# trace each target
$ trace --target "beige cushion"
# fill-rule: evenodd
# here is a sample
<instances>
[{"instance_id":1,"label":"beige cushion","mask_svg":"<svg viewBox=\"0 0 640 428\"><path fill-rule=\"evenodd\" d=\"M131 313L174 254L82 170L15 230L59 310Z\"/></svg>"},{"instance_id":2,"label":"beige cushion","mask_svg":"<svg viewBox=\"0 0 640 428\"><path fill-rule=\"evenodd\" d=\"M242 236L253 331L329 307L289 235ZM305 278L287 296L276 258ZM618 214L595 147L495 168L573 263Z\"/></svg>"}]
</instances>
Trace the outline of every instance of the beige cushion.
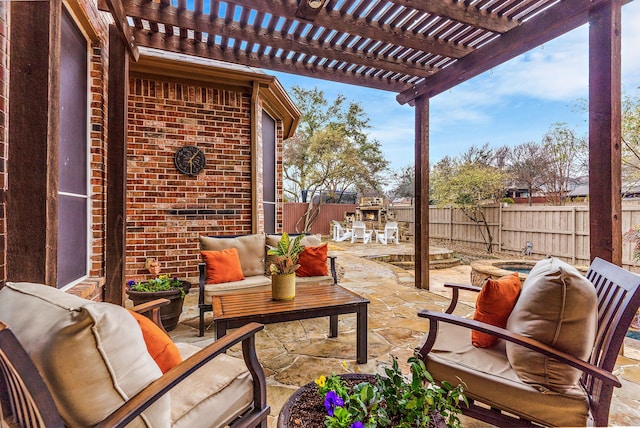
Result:
<instances>
[{"instance_id":1,"label":"beige cushion","mask_svg":"<svg viewBox=\"0 0 640 428\"><path fill-rule=\"evenodd\" d=\"M200 245L202 251L219 251L230 248L237 248L243 273L245 277L257 275L264 275L265 269L264 265L265 255L265 234L253 234L251 235L246 235L233 238L200 237Z\"/></svg>"},{"instance_id":2,"label":"beige cushion","mask_svg":"<svg viewBox=\"0 0 640 428\"><path fill-rule=\"evenodd\" d=\"M536 263L523 284L520 296L507 322L507 329L515 333L532 338L583 360L588 358L593 347L597 326L597 298L594 286L575 268L556 258L547 258ZM549 388L559 392L565 392L571 389L578 381L581 375L580 371L556 360L514 344L508 343L506 349L509 361L522 380L527 383L536 385L543 389Z\"/></svg>"},{"instance_id":3,"label":"beige cushion","mask_svg":"<svg viewBox=\"0 0 640 428\"><path fill-rule=\"evenodd\" d=\"M321 239L321 235L317 234L312 234L302 237L300 244L303 246L317 246L322 243ZM266 245L269 246L276 247L282 235L275 235L266 235ZM292 240L296 236L291 236Z\"/></svg>"},{"instance_id":4,"label":"beige cushion","mask_svg":"<svg viewBox=\"0 0 640 428\"><path fill-rule=\"evenodd\" d=\"M45 285L26 283L8 283L0 292L0 318L10 326L40 371L66 424L70 426L94 426L154 380L163 374L148 353L138 324L127 310L116 305L92 302L63 292ZM162 398L143 413L143 417L137 419L129 426L168 427L170 423L170 396Z\"/></svg>"},{"instance_id":5,"label":"beige cushion","mask_svg":"<svg viewBox=\"0 0 640 428\"><path fill-rule=\"evenodd\" d=\"M229 356L225 354L221 354L205 365L171 390L171 417L174 428L192 428L219 427L224 426L244 412L251 406L253 398L253 383L252 378L243 360ZM176 343L184 360L201 349L197 346L184 343Z\"/></svg>"},{"instance_id":6,"label":"beige cushion","mask_svg":"<svg viewBox=\"0 0 640 428\"><path fill-rule=\"evenodd\" d=\"M205 284L204 289L205 302L210 305L211 301L210 298L214 295L219 295L233 293L235 294L245 292L252 292L257 291L260 287L271 286L271 278L263 275L258 275L256 276L247 277L243 280L216 284Z\"/></svg>"},{"instance_id":7,"label":"beige cushion","mask_svg":"<svg viewBox=\"0 0 640 428\"><path fill-rule=\"evenodd\" d=\"M469 329L444 323L439 323L438 339L426 359L427 370L439 381L447 381L454 385L463 382L466 396L477 399L544 425L557 426L586 426L589 411L587 395L580 386L573 386L564 394L549 391L543 392L521 381L510 365L506 357L504 343L501 339L493 348L475 348L469 340Z\"/></svg>"}]
</instances>

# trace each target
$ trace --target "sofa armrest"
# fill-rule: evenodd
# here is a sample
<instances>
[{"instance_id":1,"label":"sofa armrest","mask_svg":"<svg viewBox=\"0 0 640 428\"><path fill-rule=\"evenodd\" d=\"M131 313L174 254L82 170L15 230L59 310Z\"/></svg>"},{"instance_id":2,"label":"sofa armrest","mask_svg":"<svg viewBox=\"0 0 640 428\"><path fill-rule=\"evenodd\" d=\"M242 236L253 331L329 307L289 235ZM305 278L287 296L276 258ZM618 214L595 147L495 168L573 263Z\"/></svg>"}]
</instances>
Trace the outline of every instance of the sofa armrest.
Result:
<instances>
[{"instance_id":1,"label":"sofa armrest","mask_svg":"<svg viewBox=\"0 0 640 428\"><path fill-rule=\"evenodd\" d=\"M551 347L539 341L520 335L513 333L509 330L478 321L461 317L446 313L425 310L421 310L418 314L418 316L429 319L430 323L427 339L419 352L423 359L428 354L435 343L438 330L438 322L444 322L474 330L479 331L528 348L576 368L599 379L606 384L613 385L619 388L621 385L620 381L611 372L607 371L559 350Z\"/></svg>"},{"instance_id":2,"label":"sofa armrest","mask_svg":"<svg viewBox=\"0 0 640 428\"><path fill-rule=\"evenodd\" d=\"M97 428L124 427L165 394L212 359L224 352L237 343L242 342L243 357L254 383L254 409L255 417L259 418L269 413L269 408L266 403L266 384L263 370L258 361L255 349L255 334L264 328L262 324L250 323L224 336L201 350L170 370L161 377L151 383L95 427Z\"/></svg>"}]
</instances>

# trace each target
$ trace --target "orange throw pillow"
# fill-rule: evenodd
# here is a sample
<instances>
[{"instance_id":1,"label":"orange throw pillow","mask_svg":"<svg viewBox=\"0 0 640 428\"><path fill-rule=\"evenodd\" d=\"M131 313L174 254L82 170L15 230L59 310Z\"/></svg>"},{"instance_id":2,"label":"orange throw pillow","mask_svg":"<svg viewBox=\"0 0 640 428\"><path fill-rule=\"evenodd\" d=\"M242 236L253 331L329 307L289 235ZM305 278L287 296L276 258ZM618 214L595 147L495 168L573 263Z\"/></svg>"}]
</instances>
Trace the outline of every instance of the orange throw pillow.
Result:
<instances>
[{"instance_id":1,"label":"orange throw pillow","mask_svg":"<svg viewBox=\"0 0 640 428\"><path fill-rule=\"evenodd\" d=\"M202 251L201 254L206 264L206 284L215 284L242 280L245 278L241 267L238 250L235 248L230 248L217 251Z\"/></svg>"},{"instance_id":2,"label":"orange throw pillow","mask_svg":"<svg viewBox=\"0 0 640 428\"><path fill-rule=\"evenodd\" d=\"M507 320L515 305L521 289L521 283L517 271L512 274L495 280L491 279L487 279L483 286L477 298L476 305L476 310L472 319L503 328L506 328ZM499 339L494 336L474 330L471 331L471 338L473 346L480 348L490 347L496 344Z\"/></svg>"},{"instance_id":3,"label":"orange throw pillow","mask_svg":"<svg viewBox=\"0 0 640 428\"><path fill-rule=\"evenodd\" d=\"M298 263L300 267L296 272L296 276L302 277L321 276L327 276L328 274L327 263L328 246L326 243L319 246L306 246L299 256Z\"/></svg>"},{"instance_id":4,"label":"orange throw pillow","mask_svg":"<svg viewBox=\"0 0 640 428\"><path fill-rule=\"evenodd\" d=\"M178 349L170 338L161 328L148 318L141 314L133 311L130 311L138 323L141 329L143 337L149 353L164 374L165 373L182 362L182 358Z\"/></svg>"}]
</instances>

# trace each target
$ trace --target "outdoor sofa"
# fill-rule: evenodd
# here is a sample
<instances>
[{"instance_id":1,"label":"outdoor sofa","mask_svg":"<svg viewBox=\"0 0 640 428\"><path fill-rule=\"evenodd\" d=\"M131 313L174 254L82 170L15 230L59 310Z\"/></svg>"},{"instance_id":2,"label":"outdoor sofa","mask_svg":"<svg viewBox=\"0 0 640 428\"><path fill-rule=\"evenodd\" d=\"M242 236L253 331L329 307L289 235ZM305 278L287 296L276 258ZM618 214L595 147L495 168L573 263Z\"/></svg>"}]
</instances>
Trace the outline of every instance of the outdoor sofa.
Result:
<instances>
[{"instance_id":1,"label":"outdoor sofa","mask_svg":"<svg viewBox=\"0 0 640 428\"><path fill-rule=\"evenodd\" d=\"M200 236L200 246L204 262L199 263L199 335L204 336L204 314L212 311L212 299L214 295L255 291L262 289L270 289L271 283L269 268L273 256L267 255L268 249L277 245L282 235L258 234L228 236ZM320 282L330 284L337 284L336 256L327 255L328 245L322 243L319 235L305 235L300 244L305 246L305 252L301 254L299 262L301 266L296 273L296 283ZM229 276L231 271L238 270L232 267L239 260L239 271L234 275ZM234 252L228 251L234 248Z\"/></svg>"}]
</instances>

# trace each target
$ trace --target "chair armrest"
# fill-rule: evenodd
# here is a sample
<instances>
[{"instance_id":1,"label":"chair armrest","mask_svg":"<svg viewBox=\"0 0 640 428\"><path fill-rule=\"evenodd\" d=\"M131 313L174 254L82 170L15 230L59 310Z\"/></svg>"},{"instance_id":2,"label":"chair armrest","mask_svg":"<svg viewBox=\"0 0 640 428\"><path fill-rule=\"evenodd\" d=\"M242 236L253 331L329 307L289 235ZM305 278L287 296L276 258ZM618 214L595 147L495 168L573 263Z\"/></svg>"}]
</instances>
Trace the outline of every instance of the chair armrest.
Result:
<instances>
[{"instance_id":1,"label":"chair armrest","mask_svg":"<svg viewBox=\"0 0 640 428\"><path fill-rule=\"evenodd\" d=\"M337 282L337 277L336 262L337 256L333 256L329 255L327 256L330 261L330 265L331 275L333 278L333 284L336 285L338 281Z\"/></svg>"},{"instance_id":2,"label":"chair armrest","mask_svg":"<svg viewBox=\"0 0 640 428\"><path fill-rule=\"evenodd\" d=\"M461 290L479 292L483 288L475 286L466 284L450 283L445 283L444 287L452 289L452 298L449 307L445 311L445 313L451 314L454 310L457 305L459 297L459 291Z\"/></svg>"},{"instance_id":3,"label":"chair armrest","mask_svg":"<svg viewBox=\"0 0 640 428\"><path fill-rule=\"evenodd\" d=\"M597 378L605 383L620 387L622 383L610 372L600 368L564 352L560 351L534 339L519 335L502 328L478 321L461 317L452 314L423 310L418 313L418 316L430 319L430 325L427 339L425 343L419 351L424 358L432 348L437 335L438 323L440 321L456 325L485 333L525 347L569 365Z\"/></svg>"},{"instance_id":4,"label":"chair armrest","mask_svg":"<svg viewBox=\"0 0 640 428\"><path fill-rule=\"evenodd\" d=\"M160 316L160 308L169 304L170 300L160 298L162 299L157 299L134 306L130 309L133 311L145 315L151 319L156 325L166 332L162 324Z\"/></svg>"},{"instance_id":5,"label":"chair armrest","mask_svg":"<svg viewBox=\"0 0 640 428\"><path fill-rule=\"evenodd\" d=\"M266 384L263 370L258 361L255 351L255 334L264 328L264 324L250 323L224 336L196 353L154 381L115 411L111 415L95 426L97 428L124 427L162 396L212 359L224 352L237 343L242 342L243 358L254 381L254 407L266 410Z\"/></svg>"}]
</instances>

